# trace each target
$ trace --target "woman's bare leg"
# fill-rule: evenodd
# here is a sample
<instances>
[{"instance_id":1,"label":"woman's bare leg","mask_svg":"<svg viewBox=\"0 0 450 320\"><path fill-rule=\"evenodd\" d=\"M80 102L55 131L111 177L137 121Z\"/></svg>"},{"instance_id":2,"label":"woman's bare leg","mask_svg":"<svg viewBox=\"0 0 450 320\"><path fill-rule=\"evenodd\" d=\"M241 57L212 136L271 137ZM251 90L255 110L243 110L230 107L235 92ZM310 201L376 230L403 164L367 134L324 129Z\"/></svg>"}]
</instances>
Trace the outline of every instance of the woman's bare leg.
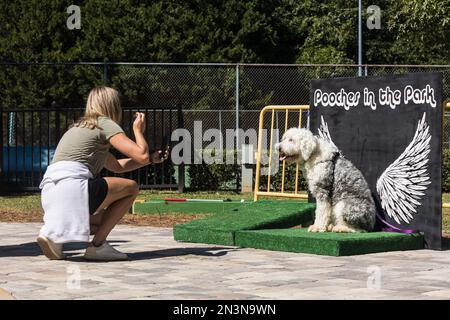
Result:
<instances>
[{"instance_id":1,"label":"woman's bare leg","mask_svg":"<svg viewBox=\"0 0 450 320\"><path fill-rule=\"evenodd\" d=\"M92 230L96 232L92 242L95 246L100 245L104 242L111 231L120 220L128 211L132 205L139 191L137 183L133 180L114 177L106 177L105 179L108 185L108 193L105 199L99 208L103 208L107 207L98 218L92 218L95 222L100 222L98 226L97 230Z\"/></svg>"},{"instance_id":2,"label":"woman's bare leg","mask_svg":"<svg viewBox=\"0 0 450 320\"><path fill-rule=\"evenodd\" d=\"M98 209L97 212L90 216L90 235L95 235L101 223L105 209Z\"/></svg>"}]
</instances>

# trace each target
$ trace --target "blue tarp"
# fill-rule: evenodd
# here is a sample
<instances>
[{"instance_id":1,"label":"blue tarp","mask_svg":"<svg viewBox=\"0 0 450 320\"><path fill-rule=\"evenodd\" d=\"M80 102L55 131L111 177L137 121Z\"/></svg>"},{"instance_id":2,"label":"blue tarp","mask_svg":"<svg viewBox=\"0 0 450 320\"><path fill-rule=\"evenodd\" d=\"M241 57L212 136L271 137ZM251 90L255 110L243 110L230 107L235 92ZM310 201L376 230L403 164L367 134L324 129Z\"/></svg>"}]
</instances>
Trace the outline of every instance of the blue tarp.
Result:
<instances>
[{"instance_id":1,"label":"blue tarp","mask_svg":"<svg viewBox=\"0 0 450 320\"><path fill-rule=\"evenodd\" d=\"M55 151L55 147L50 147L42 146L42 149L37 146L32 147L30 146L9 146L9 157L8 154L8 147L3 145L3 155L2 172L15 172L17 166L17 171L21 172L25 169L26 172L31 172L32 170L35 172L39 172L40 168L42 168L42 172L45 172L48 165L51 161L53 157ZM16 157L16 152L17 154L17 160Z\"/></svg>"}]
</instances>

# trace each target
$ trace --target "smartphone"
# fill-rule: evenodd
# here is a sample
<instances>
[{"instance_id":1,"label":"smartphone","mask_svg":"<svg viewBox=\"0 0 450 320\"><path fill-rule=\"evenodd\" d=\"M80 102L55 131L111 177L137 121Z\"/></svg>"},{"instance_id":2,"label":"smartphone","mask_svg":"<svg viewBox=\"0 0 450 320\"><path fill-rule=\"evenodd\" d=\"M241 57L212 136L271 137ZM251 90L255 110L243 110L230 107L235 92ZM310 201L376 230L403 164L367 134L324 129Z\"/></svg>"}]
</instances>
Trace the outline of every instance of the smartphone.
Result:
<instances>
[{"instance_id":1,"label":"smartphone","mask_svg":"<svg viewBox=\"0 0 450 320\"><path fill-rule=\"evenodd\" d=\"M169 151L171 147L170 144L169 136L168 135L164 135L161 142L160 149L158 150L167 151L165 150ZM161 159L164 155L164 152L162 153L161 154Z\"/></svg>"}]
</instances>

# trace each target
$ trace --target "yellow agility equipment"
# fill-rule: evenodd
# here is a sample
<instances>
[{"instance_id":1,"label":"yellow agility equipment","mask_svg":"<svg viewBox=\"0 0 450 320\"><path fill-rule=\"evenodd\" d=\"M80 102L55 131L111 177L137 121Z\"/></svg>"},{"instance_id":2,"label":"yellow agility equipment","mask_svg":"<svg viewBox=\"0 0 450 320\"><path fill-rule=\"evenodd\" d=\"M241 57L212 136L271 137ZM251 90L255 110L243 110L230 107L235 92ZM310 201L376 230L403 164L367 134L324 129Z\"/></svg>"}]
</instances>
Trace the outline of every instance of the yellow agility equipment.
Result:
<instances>
[{"instance_id":1,"label":"yellow agility equipment","mask_svg":"<svg viewBox=\"0 0 450 320\"><path fill-rule=\"evenodd\" d=\"M280 197L284 197L304 199L308 198L307 194L298 193L299 171L298 163L296 166L295 182L294 187L295 189L293 193L285 191L285 176L286 164L284 160L282 162L282 167L281 188L280 192L274 192L270 190L271 171L272 165L274 122L276 111L285 111L285 123L284 130L288 130L289 111L298 111L299 114L298 119L298 127L301 127L302 121L302 111L309 111L309 105L277 105L279 106L270 105L263 108L260 113L259 121L258 144L258 148L255 156L256 160L255 186L254 201L258 200L259 196ZM269 148L268 152L269 156L268 163L268 168L267 187L266 191L260 191L261 161L263 150L263 135L265 114L269 112L271 113L271 124L269 141Z\"/></svg>"}]
</instances>

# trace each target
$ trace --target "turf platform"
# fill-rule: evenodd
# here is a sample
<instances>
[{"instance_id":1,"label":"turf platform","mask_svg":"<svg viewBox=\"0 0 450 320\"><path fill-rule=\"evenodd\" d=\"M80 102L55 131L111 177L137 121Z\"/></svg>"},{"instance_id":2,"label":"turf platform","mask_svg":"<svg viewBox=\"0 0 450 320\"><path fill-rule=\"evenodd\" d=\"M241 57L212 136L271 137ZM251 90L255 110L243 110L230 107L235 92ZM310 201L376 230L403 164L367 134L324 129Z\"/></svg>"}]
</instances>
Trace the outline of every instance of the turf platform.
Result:
<instances>
[{"instance_id":1,"label":"turf platform","mask_svg":"<svg viewBox=\"0 0 450 320\"><path fill-rule=\"evenodd\" d=\"M210 214L221 213L238 208L244 204L239 201L219 202L167 202L163 200L154 200L139 203L138 202L134 203L133 208L133 212L137 212L141 214L175 213L192 214Z\"/></svg>"},{"instance_id":2,"label":"turf platform","mask_svg":"<svg viewBox=\"0 0 450 320\"><path fill-rule=\"evenodd\" d=\"M424 249L424 243L423 236L418 234L404 234L389 232L349 233L308 233L306 228L293 228L289 229L276 229L249 231L238 231L235 235L235 246L271 250L334 256L344 256L364 254L380 252Z\"/></svg>"},{"instance_id":3,"label":"turf platform","mask_svg":"<svg viewBox=\"0 0 450 320\"><path fill-rule=\"evenodd\" d=\"M306 202L274 200L262 200L257 202L246 202L227 207L222 205L221 209L213 215L206 218L198 219L174 227L174 238L178 241L226 245L271 250L306 253L335 256L343 256L392 251L424 249L424 241L422 236L417 234L412 235L386 232L356 233L308 233L306 228L292 228L299 225L305 226L313 221L315 205ZM195 208L203 210L196 213L204 213L208 210L212 211L213 207L208 204L203 203Z\"/></svg>"},{"instance_id":4,"label":"turf platform","mask_svg":"<svg viewBox=\"0 0 450 320\"><path fill-rule=\"evenodd\" d=\"M174 236L175 240L180 241L226 245L235 246L235 232L245 230L252 230L274 228L287 228L298 225L310 223L313 219L315 205L310 203L295 201L276 201L263 200L256 202L245 202L241 204L236 208L232 208L203 219L197 219L184 224L174 226Z\"/></svg>"}]
</instances>

